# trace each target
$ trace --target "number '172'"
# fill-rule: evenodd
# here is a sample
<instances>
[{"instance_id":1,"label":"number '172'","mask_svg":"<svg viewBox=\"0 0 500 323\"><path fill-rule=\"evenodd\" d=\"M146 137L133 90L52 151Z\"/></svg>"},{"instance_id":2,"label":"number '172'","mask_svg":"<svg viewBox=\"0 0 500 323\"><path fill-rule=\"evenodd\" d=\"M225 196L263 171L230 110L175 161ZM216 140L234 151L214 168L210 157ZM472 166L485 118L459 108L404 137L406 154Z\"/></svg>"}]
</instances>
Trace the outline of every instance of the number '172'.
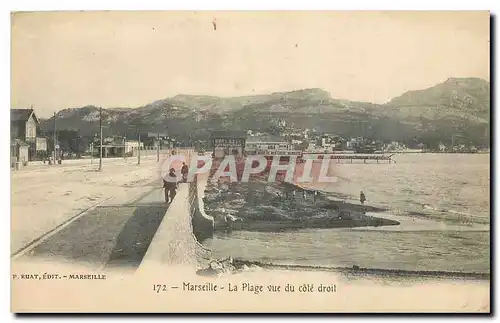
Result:
<instances>
[{"instance_id":1,"label":"number '172'","mask_svg":"<svg viewBox=\"0 0 500 323\"><path fill-rule=\"evenodd\" d=\"M167 286L163 284L154 284L153 287L153 291L158 293L161 292L167 291Z\"/></svg>"}]
</instances>

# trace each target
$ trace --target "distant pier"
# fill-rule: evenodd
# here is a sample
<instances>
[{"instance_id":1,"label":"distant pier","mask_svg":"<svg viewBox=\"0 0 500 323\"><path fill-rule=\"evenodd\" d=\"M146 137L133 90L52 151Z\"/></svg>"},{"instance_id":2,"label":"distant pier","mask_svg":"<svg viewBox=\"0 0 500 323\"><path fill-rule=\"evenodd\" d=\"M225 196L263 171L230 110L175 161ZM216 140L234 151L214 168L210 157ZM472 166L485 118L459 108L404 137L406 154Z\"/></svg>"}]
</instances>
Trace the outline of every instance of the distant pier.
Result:
<instances>
[{"instance_id":1,"label":"distant pier","mask_svg":"<svg viewBox=\"0 0 500 323\"><path fill-rule=\"evenodd\" d=\"M303 158L304 161L308 159L308 157L315 157L316 160L327 159L332 159L337 161L337 163L345 162L349 163L353 163L353 161L362 161L365 163L375 161L376 163L385 162L392 163L396 163L396 161L392 159L393 154L389 155L377 154L334 154L316 153L313 152L309 153L304 153Z\"/></svg>"}]
</instances>

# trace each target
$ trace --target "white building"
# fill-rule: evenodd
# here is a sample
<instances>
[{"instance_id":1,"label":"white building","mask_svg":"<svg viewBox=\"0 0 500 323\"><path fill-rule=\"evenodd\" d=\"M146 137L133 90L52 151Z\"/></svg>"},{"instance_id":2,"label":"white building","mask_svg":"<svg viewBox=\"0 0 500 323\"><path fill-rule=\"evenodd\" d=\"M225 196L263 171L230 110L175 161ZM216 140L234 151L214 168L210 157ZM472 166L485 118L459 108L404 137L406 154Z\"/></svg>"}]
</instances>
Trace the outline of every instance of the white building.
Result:
<instances>
[{"instance_id":1,"label":"white building","mask_svg":"<svg viewBox=\"0 0 500 323\"><path fill-rule=\"evenodd\" d=\"M289 142L282 137L276 136L252 136L247 138L245 145L245 152L248 154L280 155L300 155L301 151L299 150L295 150L293 143Z\"/></svg>"},{"instance_id":2,"label":"white building","mask_svg":"<svg viewBox=\"0 0 500 323\"><path fill-rule=\"evenodd\" d=\"M141 151L143 149L144 145L143 143L136 140L126 140L125 143L125 151L127 154L132 153L138 150L139 147L141 147Z\"/></svg>"}]
</instances>

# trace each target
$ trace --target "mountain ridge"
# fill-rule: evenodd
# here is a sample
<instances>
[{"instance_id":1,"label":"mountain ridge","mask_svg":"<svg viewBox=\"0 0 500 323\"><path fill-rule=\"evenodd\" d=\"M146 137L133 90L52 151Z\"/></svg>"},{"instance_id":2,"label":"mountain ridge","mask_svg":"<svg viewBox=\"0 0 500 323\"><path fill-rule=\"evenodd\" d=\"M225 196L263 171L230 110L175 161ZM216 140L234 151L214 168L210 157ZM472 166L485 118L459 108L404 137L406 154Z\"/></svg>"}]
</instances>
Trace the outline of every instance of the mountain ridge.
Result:
<instances>
[{"instance_id":1,"label":"mountain ridge","mask_svg":"<svg viewBox=\"0 0 500 323\"><path fill-rule=\"evenodd\" d=\"M277 119L284 119L290 127L302 129L309 128L324 132L333 132L348 135L366 135L366 128L370 128L370 135L377 136L385 140L396 139L403 139L417 136L424 137L434 132L437 136L446 136L447 132L461 131L468 137L474 137L473 141L485 140L484 135L478 135L485 126L489 126L490 104L490 82L477 78L450 78L445 81L425 89L408 91L383 104L332 98L331 93L319 88L312 88L281 92L233 97L179 94L172 97L158 100L136 108L113 108L103 109L103 116L108 132L130 133L136 130L169 132L173 136L206 138L209 132L216 129L243 128L260 131L271 128ZM64 109L57 113L57 127L80 129L83 136L98 129L98 108L94 106L85 106L80 108ZM41 128L49 131L52 127L51 118L42 123ZM364 124L369 126L357 126L353 124ZM470 129L474 129L474 134L470 133Z\"/></svg>"}]
</instances>

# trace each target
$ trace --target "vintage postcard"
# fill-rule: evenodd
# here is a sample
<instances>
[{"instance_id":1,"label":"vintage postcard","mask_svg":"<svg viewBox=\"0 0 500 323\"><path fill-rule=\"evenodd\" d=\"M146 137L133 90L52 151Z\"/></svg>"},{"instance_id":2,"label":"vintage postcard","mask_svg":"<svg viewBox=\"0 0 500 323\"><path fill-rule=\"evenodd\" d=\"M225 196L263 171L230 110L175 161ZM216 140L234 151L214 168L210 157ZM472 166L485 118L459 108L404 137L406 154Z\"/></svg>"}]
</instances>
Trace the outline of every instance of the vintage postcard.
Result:
<instances>
[{"instance_id":1,"label":"vintage postcard","mask_svg":"<svg viewBox=\"0 0 500 323\"><path fill-rule=\"evenodd\" d=\"M490 313L490 12L484 11L119 11L15 12L11 14L11 140L11 311L18 313L146 313L241 312L312 313L427 313Z\"/></svg>"}]
</instances>

